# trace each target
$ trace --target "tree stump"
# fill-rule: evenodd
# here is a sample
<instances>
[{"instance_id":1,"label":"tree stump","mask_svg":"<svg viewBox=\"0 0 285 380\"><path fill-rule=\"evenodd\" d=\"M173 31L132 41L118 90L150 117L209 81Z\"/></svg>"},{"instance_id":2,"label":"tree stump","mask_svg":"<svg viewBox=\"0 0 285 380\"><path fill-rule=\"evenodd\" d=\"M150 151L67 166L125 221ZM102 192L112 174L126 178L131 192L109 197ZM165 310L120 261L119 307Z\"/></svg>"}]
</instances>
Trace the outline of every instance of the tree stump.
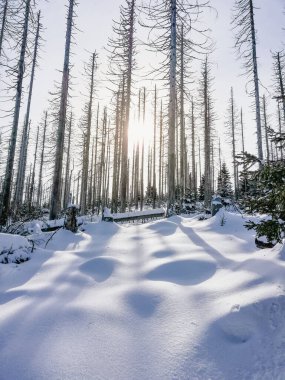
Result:
<instances>
[{"instance_id":1,"label":"tree stump","mask_svg":"<svg viewBox=\"0 0 285 380\"><path fill-rule=\"evenodd\" d=\"M75 233L78 231L77 214L77 207L75 206L69 206L66 211L64 224L65 228L66 229L74 233Z\"/></svg>"}]
</instances>

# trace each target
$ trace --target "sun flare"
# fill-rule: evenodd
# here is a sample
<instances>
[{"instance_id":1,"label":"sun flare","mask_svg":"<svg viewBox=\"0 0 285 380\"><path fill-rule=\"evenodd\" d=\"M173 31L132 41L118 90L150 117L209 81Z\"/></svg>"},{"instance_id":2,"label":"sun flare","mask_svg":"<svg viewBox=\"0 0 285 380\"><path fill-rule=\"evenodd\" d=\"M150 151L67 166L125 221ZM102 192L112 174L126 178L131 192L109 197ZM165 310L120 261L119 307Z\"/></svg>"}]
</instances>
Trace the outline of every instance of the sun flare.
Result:
<instances>
[{"instance_id":1,"label":"sun flare","mask_svg":"<svg viewBox=\"0 0 285 380\"><path fill-rule=\"evenodd\" d=\"M130 122L128 137L129 135L129 147L131 148L135 145L143 142L147 146L152 142L153 136L153 127L151 123L151 122L146 119L145 122L141 121L135 121L131 123Z\"/></svg>"}]
</instances>

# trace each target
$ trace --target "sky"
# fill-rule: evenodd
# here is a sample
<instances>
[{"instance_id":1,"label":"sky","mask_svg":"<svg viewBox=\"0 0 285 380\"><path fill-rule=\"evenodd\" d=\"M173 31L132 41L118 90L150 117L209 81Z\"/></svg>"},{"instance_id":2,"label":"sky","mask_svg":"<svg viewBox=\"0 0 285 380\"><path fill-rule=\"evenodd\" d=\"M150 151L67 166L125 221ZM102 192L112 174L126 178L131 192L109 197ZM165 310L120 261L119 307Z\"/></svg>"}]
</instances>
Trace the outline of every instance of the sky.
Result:
<instances>
[{"instance_id":1,"label":"sky","mask_svg":"<svg viewBox=\"0 0 285 380\"><path fill-rule=\"evenodd\" d=\"M216 127L227 155L228 148L226 143L224 122L231 85L233 86L238 107L243 107L245 115L246 137L246 149L254 152L256 143L254 119L254 114L251 110L252 101L245 92L246 79L242 75L242 61L237 61L233 47L234 41L230 23L234 0L212 0L211 4L217 10L208 13L203 16L204 23L212 29L211 36L215 44L215 50L211 56L213 77L215 77L214 86L215 109L218 116ZM78 31L75 35L76 43L73 47L72 66L74 96L73 103L78 112L82 106L80 94L84 89L82 80L83 62L87 60L90 52L96 49L99 54L100 71L105 71L106 53L105 49L108 38L112 33L112 19L118 19L119 7L123 0L79 0L76 23ZM40 67L36 75L37 79L35 85L31 117L35 125L40 118L43 111L47 106L48 92L54 89L53 83L55 79L59 81L63 60L63 54L65 35L65 18L67 1L63 0L39 0L39 6L42 10L44 30L43 36L45 40L41 54ZM285 39L285 32L281 27L285 27L284 0L255 0L256 9L256 25L258 40L259 74L262 85L261 94L266 93L271 97L272 91L272 66L271 51L281 50ZM101 82L98 94L106 102L108 94L104 89L105 83ZM139 47L139 59L150 60L150 56L144 53L144 47ZM199 71L194 76L199 77ZM150 63L144 62L146 66Z\"/></svg>"}]
</instances>

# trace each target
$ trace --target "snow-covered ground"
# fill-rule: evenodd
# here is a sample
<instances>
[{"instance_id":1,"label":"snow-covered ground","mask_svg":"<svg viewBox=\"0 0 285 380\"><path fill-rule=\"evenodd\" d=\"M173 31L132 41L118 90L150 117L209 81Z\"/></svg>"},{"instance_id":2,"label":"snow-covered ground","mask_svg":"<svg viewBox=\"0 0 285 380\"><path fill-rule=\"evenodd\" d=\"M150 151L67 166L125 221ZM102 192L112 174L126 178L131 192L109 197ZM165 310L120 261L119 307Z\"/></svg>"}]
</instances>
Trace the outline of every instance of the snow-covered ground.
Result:
<instances>
[{"instance_id":1,"label":"snow-covered ground","mask_svg":"<svg viewBox=\"0 0 285 380\"><path fill-rule=\"evenodd\" d=\"M75 235L65 230L58 231L45 249L37 248L31 255L32 259L20 265L12 264L0 265L0 380L7 380L80 380L186 380L232 380L236 379L285 380L285 260L285 254L280 245L272 249L259 250L255 247L253 233L243 227L245 220L238 215L227 213L224 221L220 211L213 219L198 221L197 217L189 218L177 217L141 225L120 225L104 222L86 224L85 231Z\"/></svg>"}]
</instances>

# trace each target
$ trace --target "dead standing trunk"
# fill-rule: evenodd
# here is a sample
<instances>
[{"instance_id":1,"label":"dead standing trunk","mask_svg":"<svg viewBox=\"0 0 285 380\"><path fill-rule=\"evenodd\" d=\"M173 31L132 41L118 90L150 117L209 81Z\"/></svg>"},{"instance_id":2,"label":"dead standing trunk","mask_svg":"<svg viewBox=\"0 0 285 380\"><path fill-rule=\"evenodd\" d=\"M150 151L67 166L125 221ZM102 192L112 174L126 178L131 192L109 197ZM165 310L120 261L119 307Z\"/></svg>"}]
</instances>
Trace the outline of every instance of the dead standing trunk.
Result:
<instances>
[{"instance_id":1,"label":"dead standing trunk","mask_svg":"<svg viewBox=\"0 0 285 380\"><path fill-rule=\"evenodd\" d=\"M58 215L61 208L61 182L63 162L64 140L66 120L67 105L68 99L69 80L70 62L70 52L73 23L75 0L69 0L69 7L67 21L67 26L65 48L65 54L62 78L61 93L59 113L57 136L56 150L55 159L53 180L51 198L50 219L55 219Z\"/></svg>"}]
</instances>

